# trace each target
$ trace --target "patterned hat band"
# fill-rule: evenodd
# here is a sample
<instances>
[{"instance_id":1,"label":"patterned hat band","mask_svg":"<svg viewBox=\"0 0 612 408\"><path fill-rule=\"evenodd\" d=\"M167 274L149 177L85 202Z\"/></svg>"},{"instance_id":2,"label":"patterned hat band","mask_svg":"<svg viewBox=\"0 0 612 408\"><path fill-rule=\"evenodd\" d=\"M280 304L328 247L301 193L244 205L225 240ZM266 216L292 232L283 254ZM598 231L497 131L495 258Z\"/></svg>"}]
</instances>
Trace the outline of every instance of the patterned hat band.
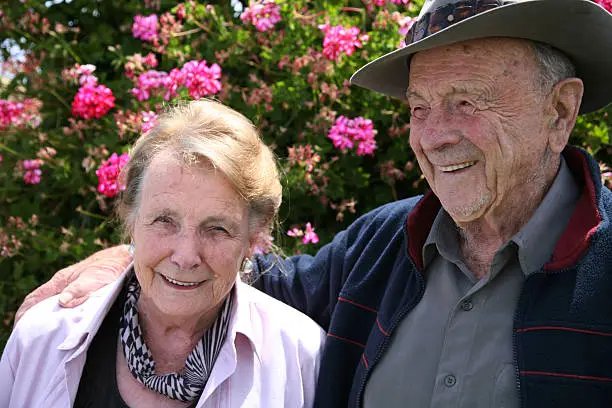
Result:
<instances>
[{"instance_id":1,"label":"patterned hat band","mask_svg":"<svg viewBox=\"0 0 612 408\"><path fill-rule=\"evenodd\" d=\"M508 3L508 1L498 0L462 0L443 5L430 12L425 13L412 25L407 34L405 40L406 45L419 41L435 33L456 23L478 14L501 6Z\"/></svg>"}]
</instances>

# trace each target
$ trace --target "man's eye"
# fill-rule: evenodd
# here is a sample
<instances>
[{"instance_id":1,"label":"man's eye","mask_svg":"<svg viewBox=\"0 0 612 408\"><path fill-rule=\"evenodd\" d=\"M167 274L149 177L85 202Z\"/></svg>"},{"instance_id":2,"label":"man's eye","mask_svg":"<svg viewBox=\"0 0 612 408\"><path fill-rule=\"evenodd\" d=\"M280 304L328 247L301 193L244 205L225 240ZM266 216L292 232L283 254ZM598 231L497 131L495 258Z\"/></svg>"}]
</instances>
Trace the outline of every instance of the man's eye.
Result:
<instances>
[{"instance_id":1,"label":"man's eye","mask_svg":"<svg viewBox=\"0 0 612 408\"><path fill-rule=\"evenodd\" d=\"M476 109L475 105L471 103L472 102L465 100L463 100L458 103L458 107L461 112L465 114L469 114L470 115L475 113Z\"/></svg>"},{"instance_id":2,"label":"man's eye","mask_svg":"<svg viewBox=\"0 0 612 408\"><path fill-rule=\"evenodd\" d=\"M427 115L428 109L422 106L415 106L411 108L411 115L416 118L419 119L425 119L426 115Z\"/></svg>"},{"instance_id":3,"label":"man's eye","mask_svg":"<svg viewBox=\"0 0 612 408\"><path fill-rule=\"evenodd\" d=\"M226 233L228 232L224 227L220 226L214 226L210 228L212 229L210 230L217 232L222 232Z\"/></svg>"}]
</instances>

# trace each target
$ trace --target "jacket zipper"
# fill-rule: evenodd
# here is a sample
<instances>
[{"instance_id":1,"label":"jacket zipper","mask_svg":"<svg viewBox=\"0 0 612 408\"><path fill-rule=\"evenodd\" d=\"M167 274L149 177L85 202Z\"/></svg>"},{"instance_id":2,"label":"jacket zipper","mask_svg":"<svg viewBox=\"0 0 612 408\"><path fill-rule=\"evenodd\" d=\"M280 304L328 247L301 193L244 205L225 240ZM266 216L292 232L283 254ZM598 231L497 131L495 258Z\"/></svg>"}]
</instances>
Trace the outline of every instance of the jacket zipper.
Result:
<instances>
[{"instance_id":1,"label":"jacket zipper","mask_svg":"<svg viewBox=\"0 0 612 408\"><path fill-rule=\"evenodd\" d=\"M425 282L421 272L418 269L410 259L410 264L418 274L420 286L420 291L414 301L403 310L391 324L388 330L388 334L382 343L378 347L375 358L372 361L369 366L365 371L362 377L362 381L359 388L356 400L356 407L361 407L361 401L365 387L366 382L369 374L380 359L387 348L391 335L400 321L421 301L425 291Z\"/></svg>"}]
</instances>

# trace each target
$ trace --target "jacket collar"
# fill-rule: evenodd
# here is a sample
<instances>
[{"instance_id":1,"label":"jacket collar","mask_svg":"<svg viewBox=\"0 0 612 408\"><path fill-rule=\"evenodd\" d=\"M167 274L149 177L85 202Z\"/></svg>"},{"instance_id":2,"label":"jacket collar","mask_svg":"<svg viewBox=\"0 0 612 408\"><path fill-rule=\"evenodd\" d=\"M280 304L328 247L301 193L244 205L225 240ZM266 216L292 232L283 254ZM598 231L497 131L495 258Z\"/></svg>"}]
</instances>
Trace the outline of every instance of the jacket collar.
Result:
<instances>
[{"instance_id":1,"label":"jacket collar","mask_svg":"<svg viewBox=\"0 0 612 408\"><path fill-rule=\"evenodd\" d=\"M562 153L570 170L582 188L582 193L566 228L555 246L552 257L544 266L545 271L565 268L574 264L581 256L588 247L590 239L602 221L601 213L597 205L600 201L602 188L600 171L597 163L585 150L569 146ZM422 249L441 205L437 197L430 190L419 202L414 209L408 216L406 223L406 231L409 238L408 247L408 252L418 269L422 272L423 266Z\"/></svg>"}]
</instances>

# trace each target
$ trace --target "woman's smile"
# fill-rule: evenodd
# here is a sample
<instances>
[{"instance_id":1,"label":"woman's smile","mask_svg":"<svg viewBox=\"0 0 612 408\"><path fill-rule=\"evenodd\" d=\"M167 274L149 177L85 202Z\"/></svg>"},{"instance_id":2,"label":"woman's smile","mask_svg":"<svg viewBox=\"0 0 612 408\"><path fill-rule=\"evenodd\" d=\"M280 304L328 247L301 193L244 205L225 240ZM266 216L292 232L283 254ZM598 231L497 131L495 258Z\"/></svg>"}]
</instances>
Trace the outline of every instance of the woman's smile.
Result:
<instances>
[{"instance_id":1,"label":"woman's smile","mask_svg":"<svg viewBox=\"0 0 612 408\"><path fill-rule=\"evenodd\" d=\"M177 280L160 273L158 273L162 278L163 281L168 285L176 289L185 290L194 289L200 287L204 283L210 279L205 279L201 281L197 282L189 282Z\"/></svg>"}]
</instances>

